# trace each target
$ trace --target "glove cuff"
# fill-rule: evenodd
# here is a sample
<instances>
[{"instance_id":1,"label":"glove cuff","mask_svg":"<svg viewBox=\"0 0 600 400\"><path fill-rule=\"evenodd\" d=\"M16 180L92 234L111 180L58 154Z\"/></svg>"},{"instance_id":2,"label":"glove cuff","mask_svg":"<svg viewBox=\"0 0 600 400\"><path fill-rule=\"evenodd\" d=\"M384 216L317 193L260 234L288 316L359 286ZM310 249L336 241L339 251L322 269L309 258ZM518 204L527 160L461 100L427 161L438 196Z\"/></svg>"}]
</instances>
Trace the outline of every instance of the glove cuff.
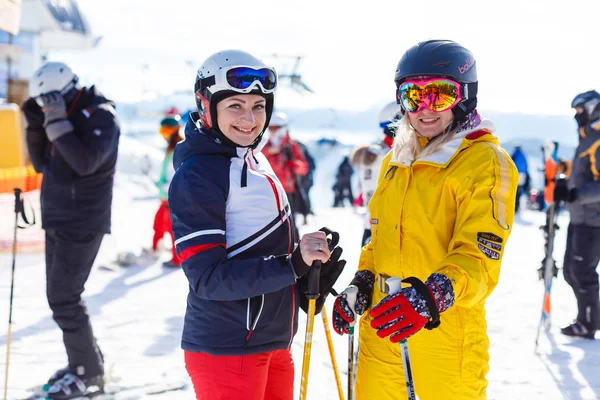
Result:
<instances>
[{"instance_id":1,"label":"glove cuff","mask_svg":"<svg viewBox=\"0 0 600 400\"><path fill-rule=\"evenodd\" d=\"M298 279L303 276L310 270L311 266L307 265L304 261L301 254L299 244L296 249L292 253L290 260L293 271Z\"/></svg>"},{"instance_id":2,"label":"glove cuff","mask_svg":"<svg viewBox=\"0 0 600 400\"><path fill-rule=\"evenodd\" d=\"M434 273L429 277L425 283L432 293L439 312L443 312L449 309L454 304L455 300L453 288L452 284L449 278L442 274Z\"/></svg>"},{"instance_id":3,"label":"glove cuff","mask_svg":"<svg viewBox=\"0 0 600 400\"><path fill-rule=\"evenodd\" d=\"M445 311L454 304L454 294L451 281L444 275L435 273L430 276L425 283L415 277L406 278L401 282L409 283L416 292L424 299L431 317L424 327L429 330L437 328L440 324L440 312Z\"/></svg>"},{"instance_id":4,"label":"glove cuff","mask_svg":"<svg viewBox=\"0 0 600 400\"><path fill-rule=\"evenodd\" d=\"M45 128L47 136L50 142L54 142L66 134L74 130L72 123L67 119L60 119L62 120L51 121Z\"/></svg>"},{"instance_id":5,"label":"glove cuff","mask_svg":"<svg viewBox=\"0 0 600 400\"><path fill-rule=\"evenodd\" d=\"M349 286L355 285L359 290L359 292L369 295L372 293L374 285L375 279L375 275L371 271L365 270L359 270L355 275Z\"/></svg>"}]
</instances>

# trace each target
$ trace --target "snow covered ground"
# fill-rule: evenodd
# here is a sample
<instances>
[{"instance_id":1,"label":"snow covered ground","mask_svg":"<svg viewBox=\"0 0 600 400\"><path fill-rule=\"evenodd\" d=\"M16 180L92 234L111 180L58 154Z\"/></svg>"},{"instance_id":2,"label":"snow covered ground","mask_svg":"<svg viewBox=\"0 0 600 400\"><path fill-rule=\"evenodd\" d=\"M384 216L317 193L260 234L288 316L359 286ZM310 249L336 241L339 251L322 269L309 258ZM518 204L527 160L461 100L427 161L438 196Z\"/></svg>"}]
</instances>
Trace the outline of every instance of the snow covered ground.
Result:
<instances>
[{"instance_id":1,"label":"snow covered ground","mask_svg":"<svg viewBox=\"0 0 600 400\"><path fill-rule=\"evenodd\" d=\"M535 334L541 311L543 288L535 273L543 257L543 237L539 228L545 217L536 211L524 210L517 219L506 249L499 285L487 302L488 330L491 340L488 399L600 399L600 341L572 340L561 336L557 327L570 323L576 312L575 297L560 275L553 288L553 327L542 334L538 354L534 350ZM179 270L163 268L160 262L168 259L170 253L166 250L161 261L146 266L137 266L110 271L94 267L84 295L99 343L105 355L109 373L128 383L155 381L162 379L188 379L183 364L183 354L179 345L188 288L184 274ZM52 372L66 363L60 332L52 319L45 297L45 275L43 254L19 254L17 259L9 379L9 399L16 399L21 391L45 381ZM106 236L96 263L96 267L110 262L119 251L137 251L151 244L153 215L158 205L151 179L140 171L147 162L153 166L149 177L156 176L162 154L160 136L155 135L122 136L118 174L116 179L112 234ZM333 196L331 189L336 169L343 155L349 154L351 145L319 146L314 142L320 135L298 132L297 136L308 144L317 162L316 183L311 193L316 213L300 231L306 232L325 226L341 232L341 242L348 265L335 288L341 291L351 279L357 264L363 227L361 213L350 208L332 209ZM321 319L316 317L308 393L308 399L337 399L337 392ZM11 256L0 253L0 359L5 360L9 304ZM11 233L14 219L12 195L0 195L0 234ZM306 316L301 312L301 324L292 348L296 365L295 391L298 393ZM347 338L338 336L332 331L337 360L345 390ZM560 217L555 249L555 257L562 266L568 215L563 213ZM189 384L187 390L152 396L157 399L193 399L193 389ZM376 137L366 135L353 141L373 141ZM326 309L330 314L332 302L330 298ZM0 369L3 387L4 365ZM37 192L27 195L34 201ZM19 231L19 237L25 237L25 231ZM337 140L344 141L343 134Z\"/></svg>"}]
</instances>

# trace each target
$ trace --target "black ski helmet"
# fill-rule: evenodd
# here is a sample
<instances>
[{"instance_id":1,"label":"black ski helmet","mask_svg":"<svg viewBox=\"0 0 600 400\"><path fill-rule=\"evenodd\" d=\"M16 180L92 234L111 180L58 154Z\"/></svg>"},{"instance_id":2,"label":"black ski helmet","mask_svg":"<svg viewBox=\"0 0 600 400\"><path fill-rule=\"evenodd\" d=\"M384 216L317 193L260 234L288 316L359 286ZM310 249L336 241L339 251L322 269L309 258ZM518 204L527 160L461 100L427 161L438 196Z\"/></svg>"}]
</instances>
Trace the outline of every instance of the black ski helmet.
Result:
<instances>
[{"instance_id":1,"label":"black ski helmet","mask_svg":"<svg viewBox=\"0 0 600 400\"><path fill-rule=\"evenodd\" d=\"M436 76L450 78L461 85L461 93L463 100L452 109L455 121L459 121L476 108L477 102L477 91L478 85L476 65L475 59L470 51L461 45L451 40L428 40L417 44L406 51L397 65L395 76L395 82L397 89L397 102L400 103L399 86L409 78L420 76Z\"/></svg>"},{"instance_id":2,"label":"black ski helmet","mask_svg":"<svg viewBox=\"0 0 600 400\"><path fill-rule=\"evenodd\" d=\"M229 97L240 94L258 94L266 99L266 120L262 131L252 144L246 147L256 148L268 126L273 111L274 97L274 90L277 84L276 71L264 64L261 60L246 52L239 50L225 50L214 54L207 58L197 71L194 88L196 104L200 117L200 122L206 129L215 131L222 142L232 146L239 146L227 138L218 127L216 107L217 103ZM250 85L251 90L243 93L231 89L220 72L230 67L247 67L255 69L271 69L274 77L274 88L266 91L264 87L257 85Z\"/></svg>"},{"instance_id":3,"label":"black ski helmet","mask_svg":"<svg viewBox=\"0 0 600 400\"><path fill-rule=\"evenodd\" d=\"M575 115L575 119L579 127L584 127L589 124L595 124L600 118L600 94L594 90L591 90L577 95L572 101L571 106L573 108L581 107L584 111Z\"/></svg>"}]
</instances>

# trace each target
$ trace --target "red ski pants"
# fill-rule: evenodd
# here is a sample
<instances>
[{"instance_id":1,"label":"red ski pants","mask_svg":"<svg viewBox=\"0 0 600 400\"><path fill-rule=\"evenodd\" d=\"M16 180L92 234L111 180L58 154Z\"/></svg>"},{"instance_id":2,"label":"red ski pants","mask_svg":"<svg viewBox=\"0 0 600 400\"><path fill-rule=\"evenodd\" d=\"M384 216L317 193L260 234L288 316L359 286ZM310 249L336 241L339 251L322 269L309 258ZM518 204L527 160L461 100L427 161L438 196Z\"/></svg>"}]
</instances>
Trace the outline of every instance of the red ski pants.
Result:
<instances>
[{"instance_id":1,"label":"red ski pants","mask_svg":"<svg viewBox=\"0 0 600 400\"><path fill-rule=\"evenodd\" d=\"M213 356L206 353L185 351L185 360L186 368L192 380L197 400L293 400L294 370L294 365L290 349L285 349L256 354L240 356Z\"/></svg>"},{"instance_id":2,"label":"red ski pants","mask_svg":"<svg viewBox=\"0 0 600 400\"><path fill-rule=\"evenodd\" d=\"M154 234L152 246L153 250L157 250L159 241L164 237L165 233L168 233L170 235L172 243L172 261L178 264L182 264L180 260L176 253L176 247L174 243L174 238L172 230L172 225L170 217L170 212L169 205L167 200L162 200L159 208L156 213L153 226L154 230Z\"/></svg>"}]
</instances>

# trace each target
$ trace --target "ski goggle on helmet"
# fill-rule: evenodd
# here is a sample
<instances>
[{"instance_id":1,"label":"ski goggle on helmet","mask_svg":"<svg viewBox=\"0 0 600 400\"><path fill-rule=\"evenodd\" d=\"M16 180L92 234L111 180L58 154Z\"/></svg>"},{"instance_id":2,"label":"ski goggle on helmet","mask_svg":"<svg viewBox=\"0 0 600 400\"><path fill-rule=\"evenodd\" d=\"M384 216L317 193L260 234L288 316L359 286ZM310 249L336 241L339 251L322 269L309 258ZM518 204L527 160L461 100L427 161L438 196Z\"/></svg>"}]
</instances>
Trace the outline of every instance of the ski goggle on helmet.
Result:
<instances>
[{"instance_id":1,"label":"ski goggle on helmet","mask_svg":"<svg viewBox=\"0 0 600 400\"><path fill-rule=\"evenodd\" d=\"M267 67L254 68L247 66L232 66L217 70L215 74L199 80L200 87L196 89L201 90L208 87L217 87L221 90L230 90L236 92L245 94L250 92L259 87L264 94L273 93L277 85L277 76L274 69Z\"/></svg>"},{"instance_id":2,"label":"ski goggle on helmet","mask_svg":"<svg viewBox=\"0 0 600 400\"><path fill-rule=\"evenodd\" d=\"M463 99L461 92L461 85L457 82L451 79L442 77L406 79L397 89L397 100L408 113L416 113L425 107L433 111L440 112L452 109L455 106Z\"/></svg>"}]
</instances>

